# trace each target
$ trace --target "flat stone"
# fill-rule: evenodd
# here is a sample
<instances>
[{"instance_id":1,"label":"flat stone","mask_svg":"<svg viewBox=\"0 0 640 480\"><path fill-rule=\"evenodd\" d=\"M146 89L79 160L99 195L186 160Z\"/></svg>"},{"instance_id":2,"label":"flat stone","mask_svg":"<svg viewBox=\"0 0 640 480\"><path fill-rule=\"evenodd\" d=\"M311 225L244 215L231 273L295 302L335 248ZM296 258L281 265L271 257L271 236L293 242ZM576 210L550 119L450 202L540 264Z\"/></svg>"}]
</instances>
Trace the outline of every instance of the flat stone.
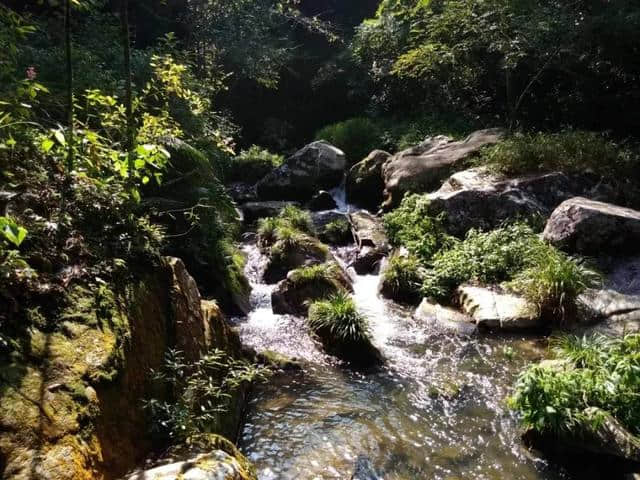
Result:
<instances>
[{"instance_id":1,"label":"flat stone","mask_svg":"<svg viewBox=\"0 0 640 480\"><path fill-rule=\"evenodd\" d=\"M581 325L587 324L589 325L598 324L589 330L592 333L599 333L611 336L621 336L625 333L634 333L640 331L640 295L627 295L608 289L586 289L576 300L578 311L578 319Z\"/></svg>"},{"instance_id":2,"label":"flat stone","mask_svg":"<svg viewBox=\"0 0 640 480\"><path fill-rule=\"evenodd\" d=\"M473 318L458 311L432 302L425 298L418 307L414 314L415 318L426 323L433 323L442 329L462 334L473 334L477 329Z\"/></svg>"},{"instance_id":3,"label":"flat stone","mask_svg":"<svg viewBox=\"0 0 640 480\"><path fill-rule=\"evenodd\" d=\"M161 466L129 476L127 480L174 480L178 479L183 480L252 480L256 478L246 471L236 458L225 452L220 450L216 450L210 453L199 455L192 459Z\"/></svg>"},{"instance_id":4,"label":"flat stone","mask_svg":"<svg viewBox=\"0 0 640 480\"><path fill-rule=\"evenodd\" d=\"M479 328L506 330L523 330L536 328L541 326L540 317L535 306L521 297L508 293L499 292L491 288L468 285L462 285L458 290L462 312L472 317L474 321Z\"/></svg>"}]
</instances>

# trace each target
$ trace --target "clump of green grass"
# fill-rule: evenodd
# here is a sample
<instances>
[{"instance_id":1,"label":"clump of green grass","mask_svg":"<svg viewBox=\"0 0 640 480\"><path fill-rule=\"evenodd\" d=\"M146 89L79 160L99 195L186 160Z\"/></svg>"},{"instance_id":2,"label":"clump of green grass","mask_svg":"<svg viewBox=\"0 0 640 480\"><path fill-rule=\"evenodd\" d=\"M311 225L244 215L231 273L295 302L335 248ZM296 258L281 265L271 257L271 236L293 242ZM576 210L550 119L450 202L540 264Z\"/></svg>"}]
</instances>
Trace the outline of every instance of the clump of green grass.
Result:
<instances>
[{"instance_id":1,"label":"clump of green grass","mask_svg":"<svg viewBox=\"0 0 640 480\"><path fill-rule=\"evenodd\" d=\"M284 160L283 156L271 152L261 147L254 145L245 150L243 150L231 160L227 175L228 180L233 181L256 182L281 165Z\"/></svg>"},{"instance_id":2,"label":"clump of green grass","mask_svg":"<svg viewBox=\"0 0 640 480\"><path fill-rule=\"evenodd\" d=\"M346 219L337 219L326 224L323 228L320 234L320 238L324 241L334 244L347 244L351 238L352 240L351 227L349 223Z\"/></svg>"},{"instance_id":3,"label":"clump of green grass","mask_svg":"<svg viewBox=\"0 0 640 480\"><path fill-rule=\"evenodd\" d=\"M518 273L508 285L510 289L521 294L532 303L536 305L542 315L561 320L565 318L567 311L574 309L576 297L587 288L595 286L600 282L600 275L582 262L577 261L548 245L543 245L530 252L527 262L532 265Z\"/></svg>"},{"instance_id":4,"label":"clump of green grass","mask_svg":"<svg viewBox=\"0 0 640 480\"><path fill-rule=\"evenodd\" d=\"M599 275L579 261L568 256L542 241L526 223L519 222L487 232L470 230L464 240L456 243L451 249L439 251L433 258L422 286L422 293L426 296L442 300L449 298L455 288L466 282L477 282L483 284L494 284L504 282L506 287L522 295L536 306L542 315L555 321L564 319L568 310L572 310L577 296L585 289L598 283Z\"/></svg>"},{"instance_id":5,"label":"clump of green grass","mask_svg":"<svg viewBox=\"0 0 640 480\"><path fill-rule=\"evenodd\" d=\"M552 351L559 364L544 363L530 366L520 374L515 386L515 391L509 400L509 405L520 413L525 426L540 432L560 433L569 431L587 422L594 422L594 417L588 413L594 407L610 414L635 435L640 434L640 377L637 373L640 369L640 334L628 334L621 338L607 338L602 336L582 337L564 337L552 343Z\"/></svg>"},{"instance_id":6,"label":"clump of green grass","mask_svg":"<svg viewBox=\"0 0 640 480\"><path fill-rule=\"evenodd\" d=\"M323 282L332 282L340 275L339 266L332 262L320 264L302 267L293 271L290 280L296 285L319 284Z\"/></svg>"},{"instance_id":7,"label":"clump of green grass","mask_svg":"<svg viewBox=\"0 0 640 480\"><path fill-rule=\"evenodd\" d=\"M383 223L391 244L395 246L403 246L424 261L429 261L435 253L453 243L453 238L446 233L440 217L433 217L429 212L429 201L426 195L412 194L405 197L398 208L384 216Z\"/></svg>"},{"instance_id":8,"label":"clump of green grass","mask_svg":"<svg viewBox=\"0 0 640 480\"><path fill-rule=\"evenodd\" d=\"M513 174L559 170L568 173L590 171L606 177L613 177L625 178L628 174L637 177L637 169L640 164L638 157L628 150L622 148L601 134L591 132L567 130L559 133L540 133L515 135L496 145L485 150L477 162L488 165L501 172L508 174Z\"/></svg>"},{"instance_id":9,"label":"clump of green grass","mask_svg":"<svg viewBox=\"0 0 640 480\"><path fill-rule=\"evenodd\" d=\"M309 213L295 206L286 206L277 217L272 217L264 218L259 220L257 230L259 242L262 246L269 246L279 241L287 243L293 243L303 240L313 233L313 224Z\"/></svg>"},{"instance_id":10,"label":"clump of green grass","mask_svg":"<svg viewBox=\"0 0 640 480\"><path fill-rule=\"evenodd\" d=\"M421 296L421 290L424 279L424 269L418 259L414 255L404 256L395 254L391 256L383 273L382 284L382 294L395 300L409 303L413 303L419 300Z\"/></svg>"},{"instance_id":11,"label":"clump of green grass","mask_svg":"<svg viewBox=\"0 0 640 480\"><path fill-rule=\"evenodd\" d=\"M353 299L347 294L341 292L326 300L317 301L312 304L309 310L308 325L316 333L323 335L329 334L340 343L353 343L365 341L369 341L370 336L368 322L365 316L359 312Z\"/></svg>"}]
</instances>

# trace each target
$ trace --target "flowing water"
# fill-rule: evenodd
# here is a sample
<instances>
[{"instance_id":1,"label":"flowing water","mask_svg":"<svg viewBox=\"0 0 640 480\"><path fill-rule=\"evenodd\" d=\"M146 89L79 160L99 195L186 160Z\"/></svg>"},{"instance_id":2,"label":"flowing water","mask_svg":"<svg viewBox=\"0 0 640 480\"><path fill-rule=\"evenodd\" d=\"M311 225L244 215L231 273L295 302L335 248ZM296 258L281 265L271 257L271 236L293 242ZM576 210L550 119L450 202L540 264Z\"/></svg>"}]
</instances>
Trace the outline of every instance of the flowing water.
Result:
<instances>
[{"instance_id":1,"label":"flowing water","mask_svg":"<svg viewBox=\"0 0 640 480\"><path fill-rule=\"evenodd\" d=\"M265 385L258 387L251 402L240 444L243 451L258 468L260 480L285 479L350 479L357 456L366 455L384 479L504 479L523 480L572 478L534 457L521 445L517 421L504 404L515 377L525 364L543 358L546 346L539 340L510 336L460 335L414 319L411 311L380 298L377 294L378 275L356 276L353 294L358 306L369 318L373 340L388 361L380 372L366 374L354 372L325 354L310 335L302 318L273 314L271 307L271 287L260 282L264 259L253 243L247 243L243 247L248 258L247 273L253 285L253 310L246 318L236 319L236 326L244 342L259 350L272 350L301 360L303 372L275 376Z\"/></svg>"}]
</instances>

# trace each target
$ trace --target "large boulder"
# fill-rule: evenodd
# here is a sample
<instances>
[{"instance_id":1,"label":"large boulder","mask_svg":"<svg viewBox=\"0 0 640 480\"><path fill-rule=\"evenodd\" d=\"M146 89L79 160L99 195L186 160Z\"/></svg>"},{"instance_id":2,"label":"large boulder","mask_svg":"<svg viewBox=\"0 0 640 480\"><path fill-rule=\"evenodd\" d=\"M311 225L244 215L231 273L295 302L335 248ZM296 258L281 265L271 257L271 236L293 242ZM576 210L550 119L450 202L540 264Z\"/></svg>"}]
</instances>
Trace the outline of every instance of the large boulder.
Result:
<instances>
[{"instance_id":1,"label":"large boulder","mask_svg":"<svg viewBox=\"0 0 640 480\"><path fill-rule=\"evenodd\" d=\"M289 201L279 201L274 201L248 202L241 205L240 208L243 214L243 218L244 222L250 224L262 218L275 217L287 206L294 206L299 207L300 203Z\"/></svg>"},{"instance_id":2,"label":"large boulder","mask_svg":"<svg viewBox=\"0 0 640 480\"><path fill-rule=\"evenodd\" d=\"M380 150L374 150L363 160L351 167L347 175L345 188L347 200L351 203L370 210L377 210L382 202L383 198L384 183L382 175L382 168L385 162L392 156L388 153Z\"/></svg>"},{"instance_id":3,"label":"large boulder","mask_svg":"<svg viewBox=\"0 0 640 480\"><path fill-rule=\"evenodd\" d=\"M384 193L385 197L383 208L390 209L398 205L406 193L425 193L438 189L446 178L454 172L457 166L486 146L497 143L503 136L505 132L501 129L489 129L474 132L463 141L453 141L449 137L439 136L430 138L421 144L403 151L390 158L384 165L382 170L385 187Z\"/></svg>"},{"instance_id":4,"label":"large boulder","mask_svg":"<svg viewBox=\"0 0 640 480\"><path fill-rule=\"evenodd\" d=\"M607 203L595 201L580 197L575 197L564 202L554 211L549 220L544 231L544 238L553 245L572 253L595 255L609 254L618 255L637 251L640 240L640 211L635 210Z\"/></svg>"},{"instance_id":5,"label":"large boulder","mask_svg":"<svg viewBox=\"0 0 640 480\"><path fill-rule=\"evenodd\" d=\"M462 238L470 228L477 228L487 230L495 228L508 219L527 217L535 215L547 218L556 207L564 201L579 194L593 193L593 182L586 178L571 177L559 172L530 175L510 179L494 173L483 166L458 172L449 177L439 190L429 195L430 202L429 209L433 216L444 213L444 223L448 232Z\"/></svg>"},{"instance_id":6,"label":"large boulder","mask_svg":"<svg viewBox=\"0 0 640 480\"><path fill-rule=\"evenodd\" d=\"M595 325L588 331L605 334L609 336L621 336L625 333L634 333L640 331L640 295L627 295L608 289L587 289L576 298L579 326L588 325Z\"/></svg>"},{"instance_id":7,"label":"large boulder","mask_svg":"<svg viewBox=\"0 0 640 480\"><path fill-rule=\"evenodd\" d=\"M306 316L311 302L328 297L341 291L353 291L351 279L336 262L330 262L325 265L324 275L319 275L313 278L307 278L300 269L289 272L286 279L278 283L271 296L273 312L277 314L291 314L301 316Z\"/></svg>"},{"instance_id":8,"label":"large boulder","mask_svg":"<svg viewBox=\"0 0 640 480\"><path fill-rule=\"evenodd\" d=\"M341 150L324 141L316 141L306 146L287 159L282 165L262 179L256 185L258 197L264 200L296 200L305 201L311 199L318 189L329 189L339 184L343 177L346 166L345 155Z\"/></svg>"},{"instance_id":9,"label":"large boulder","mask_svg":"<svg viewBox=\"0 0 640 480\"><path fill-rule=\"evenodd\" d=\"M458 288L458 294L462 312L470 316L476 325L481 329L512 331L534 329L543 326L539 313L536 307L521 297L508 293L501 292L494 288L482 287L470 285L463 285Z\"/></svg>"}]
</instances>

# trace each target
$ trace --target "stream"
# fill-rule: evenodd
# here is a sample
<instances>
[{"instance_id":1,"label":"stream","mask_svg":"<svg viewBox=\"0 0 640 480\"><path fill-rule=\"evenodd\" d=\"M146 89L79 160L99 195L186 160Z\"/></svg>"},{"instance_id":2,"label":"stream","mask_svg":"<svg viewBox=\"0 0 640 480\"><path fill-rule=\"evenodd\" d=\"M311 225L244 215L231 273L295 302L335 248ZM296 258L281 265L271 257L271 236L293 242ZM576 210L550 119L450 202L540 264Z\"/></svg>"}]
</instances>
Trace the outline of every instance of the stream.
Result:
<instances>
[{"instance_id":1,"label":"stream","mask_svg":"<svg viewBox=\"0 0 640 480\"><path fill-rule=\"evenodd\" d=\"M252 284L252 310L249 315L233 321L244 342L259 351L272 350L297 359L302 363L304 371L277 375L255 389L240 440L240 448L256 466L260 480L289 479L350 479L358 456L366 455L383 479L506 479L521 480L574 478L529 453L520 441L517 420L504 404L516 376L526 364L541 359L545 352L544 340L519 336L460 335L414 320L411 310L377 296L378 275L355 276L354 297L359 308L369 319L373 341L387 359L386 366L376 373L362 374L348 369L334 358L326 355L310 335L303 318L272 314L271 293L274 286L261 283L261 272L265 260L253 242L242 245L247 257L246 273ZM333 252L340 259L340 249Z\"/></svg>"}]
</instances>

